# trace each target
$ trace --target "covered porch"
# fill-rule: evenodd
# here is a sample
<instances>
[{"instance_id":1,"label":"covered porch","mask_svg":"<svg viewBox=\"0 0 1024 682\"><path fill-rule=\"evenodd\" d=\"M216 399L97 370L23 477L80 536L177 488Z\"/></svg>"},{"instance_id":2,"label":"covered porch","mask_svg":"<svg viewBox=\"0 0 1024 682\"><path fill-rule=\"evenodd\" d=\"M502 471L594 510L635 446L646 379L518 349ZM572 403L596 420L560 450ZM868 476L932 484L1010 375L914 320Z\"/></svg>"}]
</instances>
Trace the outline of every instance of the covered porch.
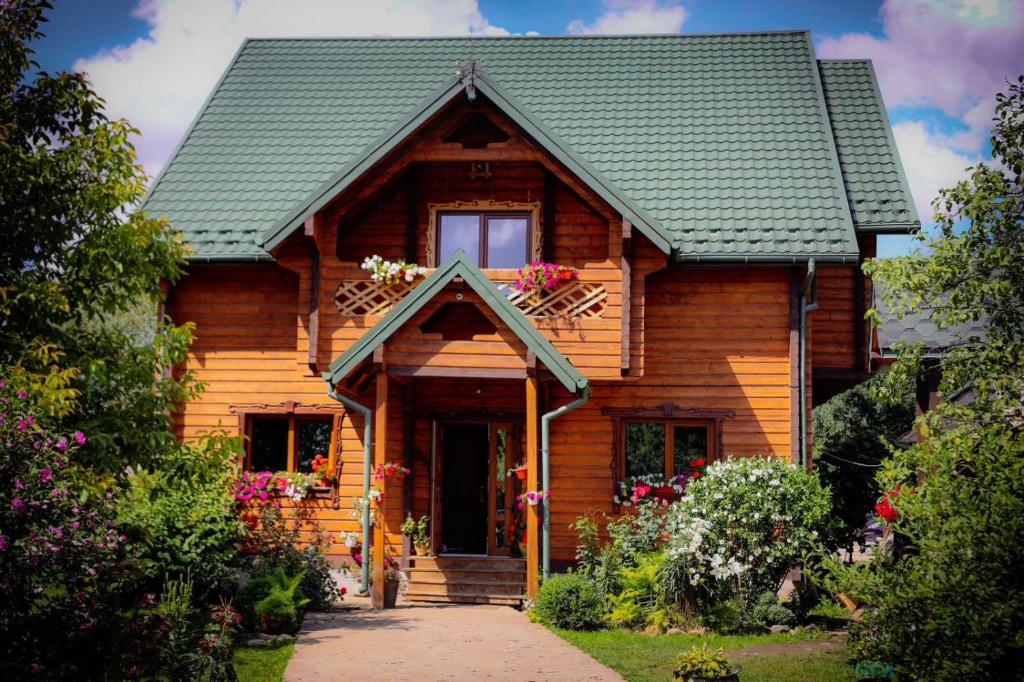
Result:
<instances>
[{"instance_id":1,"label":"covered porch","mask_svg":"<svg viewBox=\"0 0 1024 682\"><path fill-rule=\"evenodd\" d=\"M539 574L549 566L550 506L542 494L550 489L547 428L551 420L587 402L589 383L481 271L459 252L410 292L386 317L339 357L325 374L331 396L361 417L363 457L362 547L371 547L363 564L362 584L371 584L375 604L383 604L387 555L413 572L415 588L406 596L432 601L477 601L508 603L535 596ZM400 535L399 526L406 517L429 519L429 558L415 555L410 540Z\"/></svg>"}]
</instances>

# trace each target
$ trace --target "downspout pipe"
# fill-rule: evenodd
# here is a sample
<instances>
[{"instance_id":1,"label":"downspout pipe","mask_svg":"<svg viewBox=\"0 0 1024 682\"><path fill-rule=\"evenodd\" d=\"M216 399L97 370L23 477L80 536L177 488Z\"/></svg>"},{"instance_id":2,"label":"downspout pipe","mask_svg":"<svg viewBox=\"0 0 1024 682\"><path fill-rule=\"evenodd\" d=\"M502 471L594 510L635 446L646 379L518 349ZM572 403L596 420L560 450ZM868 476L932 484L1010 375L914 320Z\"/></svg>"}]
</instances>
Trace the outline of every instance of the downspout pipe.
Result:
<instances>
[{"instance_id":1,"label":"downspout pipe","mask_svg":"<svg viewBox=\"0 0 1024 682\"><path fill-rule=\"evenodd\" d=\"M332 384L328 390L328 395L345 406L362 414L364 421L364 427L363 490L364 500L368 500L369 493L371 488L373 443L373 414L370 408L354 400L336 392ZM361 581L360 587L361 593L367 593L369 589L370 506L367 502L364 506L362 517L362 542ZM327 379L330 385L331 380L328 374Z\"/></svg>"},{"instance_id":2,"label":"downspout pipe","mask_svg":"<svg viewBox=\"0 0 1024 682\"><path fill-rule=\"evenodd\" d=\"M579 398L565 405L543 414L541 418L541 459L542 489L547 493L550 489L550 424L553 420L586 404L589 400L591 389L589 382L582 391ZM542 500L543 509L542 520L542 574L544 579L549 578L550 568L550 498Z\"/></svg>"},{"instance_id":3,"label":"downspout pipe","mask_svg":"<svg viewBox=\"0 0 1024 682\"><path fill-rule=\"evenodd\" d=\"M807 393L806 377L807 359L807 315L818 309L815 260L813 258L808 261L806 277L800 295L799 368L798 412L800 420L799 432L800 444L800 466L806 470L808 462Z\"/></svg>"}]
</instances>

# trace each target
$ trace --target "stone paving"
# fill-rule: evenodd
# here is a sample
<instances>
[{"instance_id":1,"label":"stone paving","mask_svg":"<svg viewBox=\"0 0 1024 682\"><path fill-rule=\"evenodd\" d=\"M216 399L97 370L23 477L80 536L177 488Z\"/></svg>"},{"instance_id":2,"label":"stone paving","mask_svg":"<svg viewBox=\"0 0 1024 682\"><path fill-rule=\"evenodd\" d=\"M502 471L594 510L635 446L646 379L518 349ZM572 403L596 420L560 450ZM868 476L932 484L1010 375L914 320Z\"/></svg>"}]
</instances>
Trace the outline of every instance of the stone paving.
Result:
<instances>
[{"instance_id":1,"label":"stone paving","mask_svg":"<svg viewBox=\"0 0 1024 682\"><path fill-rule=\"evenodd\" d=\"M362 598L346 599L346 610L329 613L308 613L298 638L294 656L288 665L284 678L286 682L341 680L545 680L622 681L619 675L510 607L483 605L413 605L400 603L397 609L372 611Z\"/></svg>"}]
</instances>

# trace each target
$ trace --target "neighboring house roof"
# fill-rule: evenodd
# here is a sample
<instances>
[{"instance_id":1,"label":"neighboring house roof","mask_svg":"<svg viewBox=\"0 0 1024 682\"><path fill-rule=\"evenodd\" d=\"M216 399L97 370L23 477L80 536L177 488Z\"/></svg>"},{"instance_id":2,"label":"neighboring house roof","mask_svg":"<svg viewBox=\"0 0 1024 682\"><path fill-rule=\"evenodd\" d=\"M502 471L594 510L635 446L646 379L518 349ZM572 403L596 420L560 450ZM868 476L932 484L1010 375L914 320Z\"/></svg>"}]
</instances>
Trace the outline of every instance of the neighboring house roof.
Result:
<instances>
[{"instance_id":1,"label":"neighboring house roof","mask_svg":"<svg viewBox=\"0 0 1024 682\"><path fill-rule=\"evenodd\" d=\"M927 357L940 357L952 347L968 342L973 337L984 339L988 323L987 319L949 327L941 328L930 319L930 310L924 306L900 319L896 319L890 312L879 287L874 285L874 307L878 310L883 322L876 330L878 350L882 357L888 358L897 356L894 350L895 343L902 341L911 344L924 344Z\"/></svg>"},{"instance_id":2,"label":"neighboring house roof","mask_svg":"<svg viewBox=\"0 0 1024 682\"><path fill-rule=\"evenodd\" d=\"M457 59L476 58L494 94L503 94L522 120L543 132L564 155L592 173L592 179L657 234L669 236L675 260L853 260L858 254L854 228L872 230L881 225L916 227L908 194L895 150L872 77L868 94L863 76L871 65L861 61L858 77L839 77L844 68L816 60L807 31L772 33L662 36L406 39L258 39L245 42L152 189L144 208L170 219L201 259L268 258L263 236L288 223L340 175L371 155L375 145L424 110L424 102L452 84ZM870 155L853 152L867 131ZM827 83L833 119L826 105L822 77ZM869 180L876 163L890 169ZM841 167L836 142L844 145L845 166ZM857 100L863 104L847 117L847 110Z\"/></svg>"},{"instance_id":3,"label":"neighboring house roof","mask_svg":"<svg viewBox=\"0 0 1024 682\"><path fill-rule=\"evenodd\" d=\"M335 360L323 377L333 386L351 372L438 294L448 284L459 276L479 296L552 374L573 394L581 394L589 389L589 382L525 317L466 256L463 251L457 250L450 258L400 301L385 318L375 325Z\"/></svg>"}]
</instances>

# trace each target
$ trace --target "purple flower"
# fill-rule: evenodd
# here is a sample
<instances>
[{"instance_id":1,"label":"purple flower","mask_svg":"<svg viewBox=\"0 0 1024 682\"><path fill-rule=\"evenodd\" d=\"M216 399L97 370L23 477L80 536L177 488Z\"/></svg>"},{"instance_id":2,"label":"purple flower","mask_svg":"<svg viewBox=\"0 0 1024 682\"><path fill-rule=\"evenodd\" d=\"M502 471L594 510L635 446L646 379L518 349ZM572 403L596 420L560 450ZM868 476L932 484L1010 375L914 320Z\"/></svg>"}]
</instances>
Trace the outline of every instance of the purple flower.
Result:
<instances>
[{"instance_id":1,"label":"purple flower","mask_svg":"<svg viewBox=\"0 0 1024 682\"><path fill-rule=\"evenodd\" d=\"M85 434L80 431L76 431L73 435L74 440L76 444L80 446L86 444L86 438Z\"/></svg>"},{"instance_id":2,"label":"purple flower","mask_svg":"<svg viewBox=\"0 0 1024 682\"><path fill-rule=\"evenodd\" d=\"M7 539L4 536L0 535L0 551L6 550L8 543Z\"/></svg>"},{"instance_id":3,"label":"purple flower","mask_svg":"<svg viewBox=\"0 0 1024 682\"><path fill-rule=\"evenodd\" d=\"M68 446L68 442L65 437L61 437L56 444L56 449L60 452L65 452Z\"/></svg>"},{"instance_id":4,"label":"purple flower","mask_svg":"<svg viewBox=\"0 0 1024 682\"><path fill-rule=\"evenodd\" d=\"M16 514L20 514L24 511L25 505L24 501L20 497L16 497L12 499L11 504L13 510Z\"/></svg>"},{"instance_id":5,"label":"purple flower","mask_svg":"<svg viewBox=\"0 0 1024 682\"><path fill-rule=\"evenodd\" d=\"M22 400L27 399L28 395L27 391L23 390L21 390L17 393L17 397Z\"/></svg>"},{"instance_id":6,"label":"purple flower","mask_svg":"<svg viewBox=\"0 0 1024 682\"><path fill-rule=\"evenodd\" d=\"M23 418L18 421L18 431L23 432L27 430L29 426L29 422Z\"/></svg>"},{"instance_id":7,"label":"purple flower","mask_svg":"<svg viewBox=\"0 0 1024 682\"><path fill-rule=\"evenodd\" d=\"M39 478L42 483L48 483L52 481L53 477L52 470L49 468L42 468L39 473Z\"/></svg>"}]
</instances>

